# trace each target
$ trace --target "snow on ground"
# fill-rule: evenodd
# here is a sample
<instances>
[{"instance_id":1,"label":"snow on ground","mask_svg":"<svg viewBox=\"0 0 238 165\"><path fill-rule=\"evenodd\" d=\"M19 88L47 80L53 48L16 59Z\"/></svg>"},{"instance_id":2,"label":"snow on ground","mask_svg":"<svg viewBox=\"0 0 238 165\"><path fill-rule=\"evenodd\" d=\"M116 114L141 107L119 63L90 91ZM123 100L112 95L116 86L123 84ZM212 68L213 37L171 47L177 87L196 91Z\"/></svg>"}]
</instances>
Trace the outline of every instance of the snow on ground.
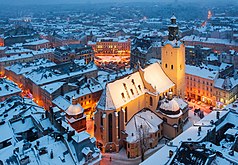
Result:
<instances>
[{"instance_id":1,"label":"snow on ground","mask_svg":"<svg viewBox=\"0 0 238 165\"><path fill-rule=\"evenodd\" d=\"M198 114L194 115L194 111L192 108L190 111L189 109L188 115L188 117L189 115L188 120L185 124L183 128L183 131L187 130L189 128L195 123L196 123L202 119L197 115ZM207 114L208 113L204 113L205 117Z\"/></svg>"}]
</instances>

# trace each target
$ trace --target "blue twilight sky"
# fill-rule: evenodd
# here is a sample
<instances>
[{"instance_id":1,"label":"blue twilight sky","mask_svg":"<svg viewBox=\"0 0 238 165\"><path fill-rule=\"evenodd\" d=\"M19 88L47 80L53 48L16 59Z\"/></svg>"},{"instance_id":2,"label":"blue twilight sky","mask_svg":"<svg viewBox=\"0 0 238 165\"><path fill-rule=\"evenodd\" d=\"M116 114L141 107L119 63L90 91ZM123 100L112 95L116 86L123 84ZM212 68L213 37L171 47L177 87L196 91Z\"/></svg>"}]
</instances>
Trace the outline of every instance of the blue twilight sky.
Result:
<instances>
[{"instance_id":1,"label":"blue twilight sky","mask_svg":"<svg viewBox=\"0 0 238 165\"><path fill-rule=\"evenodd\" d=\"M123 2L162 2L162 1L166 2L171 1L171 2L175 1L188 2L219 2L224 2L228 3L231 2L235 2L238 0L0 0L0 4L8 4L13 5L11 4L20 5L37 4L66 4L83 3L99 3L116 2L120 3Z\"/></svg>"}]
</instances>

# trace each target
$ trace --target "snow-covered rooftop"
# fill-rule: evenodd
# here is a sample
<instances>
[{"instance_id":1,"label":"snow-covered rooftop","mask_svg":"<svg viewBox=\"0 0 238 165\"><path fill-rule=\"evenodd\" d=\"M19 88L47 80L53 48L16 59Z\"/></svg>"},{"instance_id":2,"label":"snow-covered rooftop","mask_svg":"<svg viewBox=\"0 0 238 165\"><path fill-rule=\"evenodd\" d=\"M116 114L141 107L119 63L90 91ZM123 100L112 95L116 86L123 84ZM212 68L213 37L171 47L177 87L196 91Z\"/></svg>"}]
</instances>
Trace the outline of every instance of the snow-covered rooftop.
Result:
<instances>
[{"instance_id":1,"label":"snow-covered rooftop","mask_svg":"<svg viewBox=\"0 0 238 165\"><path fill-rule=\"evenodd\" d=\"M147 131L149 135L149 133L156 133L159 129L159 127L158 127L163 121L162 119L153 112L147 109L144 109L133 116L127 124L126 127L125 131L128 135L126 139L127 142L132 143L137 142L138 139L139 141L139 129L144 129L144 131ZM142 128L141 127L142 125Z\"/></svg>"},{"instance_id":2,"label":"snow-covered rooftop","mask_svg":"<svg viewBox=\"0 0 238 165\"><path fill-rule=\"evenodd\" d=\"M10 95L18 94L21 93L21 89L13 82L9 80L4 78L0 78L0 98L3 97Z\"/></svg>"}]
</instances>

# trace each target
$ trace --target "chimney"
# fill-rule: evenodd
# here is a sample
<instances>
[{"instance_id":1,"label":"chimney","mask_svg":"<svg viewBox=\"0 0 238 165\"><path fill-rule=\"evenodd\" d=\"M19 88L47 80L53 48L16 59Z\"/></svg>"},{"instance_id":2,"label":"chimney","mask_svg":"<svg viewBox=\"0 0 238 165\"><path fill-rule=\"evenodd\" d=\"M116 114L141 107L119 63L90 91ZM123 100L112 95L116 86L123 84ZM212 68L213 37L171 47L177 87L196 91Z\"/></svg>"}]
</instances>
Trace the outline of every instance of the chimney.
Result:
<instances>
[{"instance_id":1,"label":"chimney","mask_svg":"<svg viewBox=\"0 0 238 165\"><path fill-rule=\"evenodd\" d=\"M169 157L170 159L173 155L173 151L171 150L169 150Z\"/></svg>"},{"instance_id":2,"label":"chimney","mask_svg":"<svg viewBox=\"0 0 238 165\"><path fill-rule=\"evenodd\" d=\"M220 113L221 112L217 111L216 116L217 119L221 118L220 117Z\"/></svg>"}]
</instances>

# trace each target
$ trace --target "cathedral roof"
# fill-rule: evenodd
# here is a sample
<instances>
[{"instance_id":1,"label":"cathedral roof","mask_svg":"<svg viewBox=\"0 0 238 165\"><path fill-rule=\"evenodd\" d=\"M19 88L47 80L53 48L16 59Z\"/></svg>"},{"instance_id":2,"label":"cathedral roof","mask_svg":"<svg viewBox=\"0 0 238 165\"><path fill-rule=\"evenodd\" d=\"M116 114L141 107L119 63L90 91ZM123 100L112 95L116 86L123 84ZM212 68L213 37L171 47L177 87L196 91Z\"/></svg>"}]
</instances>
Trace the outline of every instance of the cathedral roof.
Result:
<instances>
[{"instance_id":1,"label":"cathedral roof","mask_svg":"<svg viewBox=\"0 0 238 165\"><path fill-rule=\"evenodd\" d=\"M162 69L160 64L158 62L151 65L150 65L144 69L144 75L145 81L147 81L157 92L158 93L162 93L170 88L171 88L175 85L174 84L167 76Z\"/></svg>"},{"instance_id":2,"label":"cathedral roof","mask_svg":"<svg viewBox=\"0 0 238 165\"><path fill-rule=\"evenodd\" d=\"M143 94L144 94L144 85L140 76L139 72L137 72L130 74L130 75L123 78L107 84L105 89L104 90L97 106L99 108L103 110L113 110L117 108L122 106L127 103Z\"/></svg>"},{"instance_id":3,"label":"cathedral roof","mask_svg":"<svg viewBox=\"0 0 238 165\"><path fill-rule=\"evenodd\" d=\"M143 74L140 74L139 71L138 71L127 76L123 78L117 80L113 82L107 84L105 89L104 90L98 103L97 108L104 110L114 110L124 105L138 97L144 94L148 90L145 90L146 86L145 84L149 84L154 90L157 93L161 93L165 91L174 86L174 84L166 75L163 71L159 63L154 63L143 70Z\"/></svg>"}]
</instances>

